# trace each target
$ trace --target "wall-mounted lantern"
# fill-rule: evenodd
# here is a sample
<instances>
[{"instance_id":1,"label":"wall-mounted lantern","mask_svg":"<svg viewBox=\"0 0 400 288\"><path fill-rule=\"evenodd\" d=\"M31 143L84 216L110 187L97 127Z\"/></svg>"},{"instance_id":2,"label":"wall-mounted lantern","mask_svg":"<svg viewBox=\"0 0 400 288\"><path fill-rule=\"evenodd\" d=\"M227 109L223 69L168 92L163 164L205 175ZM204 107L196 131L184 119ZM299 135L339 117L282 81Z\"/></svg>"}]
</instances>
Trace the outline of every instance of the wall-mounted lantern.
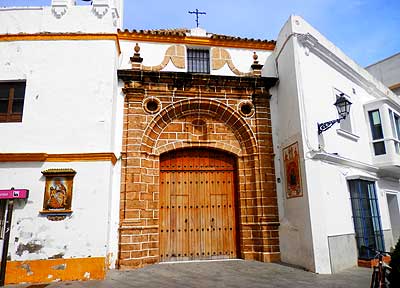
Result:
<instances>
[{"instance_id":1,"label":"wall-mounted lantern","mask_svg":"<svg viewBox=\"0 0 400 288\"><path fill-rule=\"evenodd\" d=\"M339 118L337 119L322 123L318 123L318 133L319 135L330 128L336 123L340 123L340 121L344 119L349 115L350 111L350 107L352 103L344 96L344 93L341 93L334 104L336 106L339 116Z\"/></svg>"}]
</instances>

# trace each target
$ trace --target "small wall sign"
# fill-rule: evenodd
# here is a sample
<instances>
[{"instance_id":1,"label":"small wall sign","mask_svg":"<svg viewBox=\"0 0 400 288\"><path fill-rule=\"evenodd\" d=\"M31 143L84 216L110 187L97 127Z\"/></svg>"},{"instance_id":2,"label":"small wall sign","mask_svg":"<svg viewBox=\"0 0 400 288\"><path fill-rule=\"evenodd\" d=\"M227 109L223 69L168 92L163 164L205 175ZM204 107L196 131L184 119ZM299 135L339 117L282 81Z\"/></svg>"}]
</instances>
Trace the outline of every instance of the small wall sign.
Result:
<instances>
[{"instance_id":1,"label":"small wall sign","mask_svg":"<svg viewBox=\"0 0 400 288\"><path fill-rule=\"evenodd\" d=\"M11 189L7 190L0 190L0 200L7 199L27 199L29 194L29 190L25 189Z\"/></svg>"}]
</instances>

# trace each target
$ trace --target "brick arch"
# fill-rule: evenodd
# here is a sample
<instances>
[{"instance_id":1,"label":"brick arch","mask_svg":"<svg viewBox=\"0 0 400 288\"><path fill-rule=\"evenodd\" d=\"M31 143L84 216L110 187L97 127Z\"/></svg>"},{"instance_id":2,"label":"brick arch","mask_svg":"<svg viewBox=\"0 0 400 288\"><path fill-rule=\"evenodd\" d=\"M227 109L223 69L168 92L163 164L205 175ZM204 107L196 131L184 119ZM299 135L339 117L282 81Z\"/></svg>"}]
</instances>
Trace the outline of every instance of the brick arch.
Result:
<instances>
[{"instance_id":1,"label":"brick arch","mask_svg":"<svg viewBox=\"0 0 400 288\"><path fill-rule=\"evenodd\" d=\"M249 155L254 155L257 151L257 144L256 139L251 129L244 119L232 108L221 102L207 99L185 99L169 105L162 110L152 120L147 127L142 138L141 151L144 153L155 154L154 148L157 140L164 128L175 119L199 113L200 114L209 116L224 123L231 128L235 136L244 150Z\"/></svg>"},{"instance_id":2,"label":"brick arch","mask_svg":"<svg viewBox=\"0 0 400 288\"><path fill-rule=\"evenodd\" d=\"M184 148L212 148L218 150L219 150L233 154L237 156L242 156L241 150L235 146L224 143L208 143L204 144L200 143L186 143L182 141L180 142L168 143L168 144L158 147L154 150L154 154L159 155L169 152L173 150Z\"/></svg>"}]
</instances>

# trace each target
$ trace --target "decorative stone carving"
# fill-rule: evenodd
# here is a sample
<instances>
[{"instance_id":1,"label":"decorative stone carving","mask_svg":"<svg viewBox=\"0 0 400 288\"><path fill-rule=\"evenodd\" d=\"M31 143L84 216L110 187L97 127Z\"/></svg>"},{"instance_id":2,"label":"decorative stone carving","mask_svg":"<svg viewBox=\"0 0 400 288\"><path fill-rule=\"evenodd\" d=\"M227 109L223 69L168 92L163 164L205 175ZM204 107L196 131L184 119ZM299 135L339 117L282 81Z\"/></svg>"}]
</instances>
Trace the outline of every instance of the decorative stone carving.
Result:
<instances>
[{"instance_id":1,"label":"decorative stone carving","mask_svg":"<svg viewBox=\"0 0 400 288\"><path fill-rule=\"evenodd\" d=\"M67 10L67 7L65 6L53 6L52 8L52 12L54 16L58 19L59 19L66 14Z\"/></svg>"},{"instance_id":2,"label":"decorative stone carving","mask_svg":"<svg viewBox=\"0 0 400 288\"><path fill-rule=\"evenodd\" d=\"M58 19L59 19L66 14L69 6L75 4L70 0L52 0L52 10L51 10L54 16Z\"/></svg>"},{"instance_id":3,"label":"decorative stone carving","mask_svg":"<svg viewBox=\"0 0 400 288\"><path fill-rule=\"evenodd\" d=\"M135 53L134 54L130 59L132 64L132 69L136 70L140 70L142 66L141 64L144 58L140 57L140 47L138 43L137 42L134 48Z\"/></svg>"},{"instance_id":4,"label":"decorative stone carving","mask_svg":"<svg viewBox=\"0 0 400 288\"><path fill-rule=\"evenodd\" d=\"M211 51L212 59L212 70L218 70L222 68L225 64L227 64L229 68L235 75L242 76L248 76L253 74L239 71L235 66L228 51L226 49L217 47L216 48L212 48L212 53Z\"/></svg>"},{"instance_id":5,"label":"decorative stone carving","mask_svg":"<svg viewBox=\"0 0 400 288\"><path fill-rule=\"evenodd\" d=\"M106 15L110 7L110 6L107 0L93 0L92 7L93 7L92 10L95 15L100 19Z\"/></svg>"},{"instance_id":6,"label":"decorative stone carving","mask_svg":"<svg viewBox=\"0 0 400 288\"><path fill-rule=\"evenodd\" d=\"M119 14L117 9L116 8L112 8L112 14L113 24L116 28L118 26Z\"/></svg>"},{"instance_id":7,"label":"decorative stone carving","mask_svg":"<svg viewBox=\"0 0 400 288\"><path fill-rule=\"evenodd\" d=\"M185 68L185 47L182 45L173 45L168 48L166 52L163 60L159 65L153 66L144 66L143 64L143 70L150 71L160 71L168 65L169 61L171 61L175 67L183 69Z\"/></svg>"},{"instance_id":8,"label":"decorative stone carving","mask_svg":"<svg viewBox=\"0 0 400 288\"><path fill-rule=\"evenodd\" d=\"M253 58L254 62L253 63L251 66L252 72L253 70L253 75L256 76L261 76L261 71L263 67L262 63L261 65L260 63L259 65L258 56L254 51Z\"/></svg>"}]
</instances>

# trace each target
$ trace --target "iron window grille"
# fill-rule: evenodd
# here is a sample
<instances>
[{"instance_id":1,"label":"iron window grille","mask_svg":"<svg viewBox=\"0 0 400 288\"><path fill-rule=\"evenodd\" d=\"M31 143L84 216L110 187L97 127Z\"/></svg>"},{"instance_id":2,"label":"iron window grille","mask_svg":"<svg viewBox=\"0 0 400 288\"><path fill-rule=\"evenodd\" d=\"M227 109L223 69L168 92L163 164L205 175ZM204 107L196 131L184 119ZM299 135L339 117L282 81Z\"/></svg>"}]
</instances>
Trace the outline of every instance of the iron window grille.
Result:
<instances>
[{"instance_id":1,"label":"iron window grille","mask_svg":"<svg viewBox=\"0 0 400 288\"><path fill-rule=\"evenodd\" d=\"M22 118L24 103L26 84L26 82L0 82L0 122L21 122Z\"/></svg>"},{"instance_id":2,"label":"iron window grille","mask_svg":"<svg viewBox=\"0 0 400 288\"><path fill-rule=\"evenodd\" d=\"M209 50L203 49L199 49L189 48L191 49L187 49L187 54L188 72L191 73L198 73L209 74L210 72L210 54Z\"/></svg>"},{"instance_id":3,"label":"iron window grille","mask_svg":"<svg viewBox=\"0 0 400 288\"><path fill-rule=\"evenodd\" d=\"M374 253L364 247L369 247L378 250L385 251L383 234L378 203L374 182L363 180L350 180L349 184L352 208L358 253L360 259L371 259L375 256Z\"/></svg>"}]
</instances>

